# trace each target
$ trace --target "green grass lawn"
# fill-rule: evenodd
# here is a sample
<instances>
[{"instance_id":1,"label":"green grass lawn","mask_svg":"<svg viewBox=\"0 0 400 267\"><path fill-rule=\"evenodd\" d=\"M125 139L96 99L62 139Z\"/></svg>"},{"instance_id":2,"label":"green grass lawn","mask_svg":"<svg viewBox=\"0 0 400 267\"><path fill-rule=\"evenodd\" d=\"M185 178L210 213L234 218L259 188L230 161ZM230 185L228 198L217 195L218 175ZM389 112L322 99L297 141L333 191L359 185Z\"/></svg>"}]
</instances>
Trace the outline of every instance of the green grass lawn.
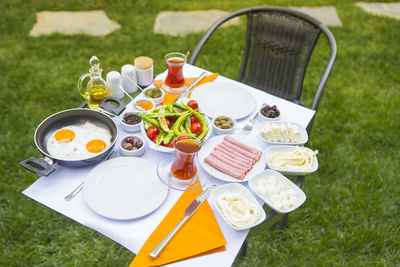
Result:
<instances>
[{"instance_id":1,"label":"green grass lawn","mask_svg":"<svg viewBox=\"0 0 400 267\"><path fill-rule=\"evenodd\" d=\"M162 10L182 10L219 9L231 11L246 7L265 4L265 1L216 0L212 1L193 0L189 1L113 1L112 5L104 1L25 1L2 0L0 6L0 110L2 126L0 132L0 165L1 169L0 190L0 266L128 266L134 255L126 249L100 234L75 222L24 196L20 193L36 180L37 176L23 169L18 162L31 156L40 156L33 142L33 134L38 124L46 117L57 111L78 106L83 101L76 91L76 83L80 75L87 71L89 57L96 54L102 61L104 72L119 70L122 65L133 62L134 57L144 54L155 59L155 73L165 70L163 55L168 52L193 50L203 34L192 34L185 37L171 37L151 33L157 13ZM322 1L268 1L268 5L293 6L313 6L332 5L337 8L343 27L330 27L337 41L338 56L320 105L308 146L320 151L318 157L320 165L319 171L306 177L303 189L308 197L305 204L290 215L287 227L283 232L273 229L249 239L248 255L236 259L234 266L398 266L400 259L400 226L399 222L400 192L399 180L400 160L399 154L400 120L400 21L371 15L354 6L352 1ZM122 29L104 38L56 35L37 38L27 37L36 20L35 13L44 10L87 10L104 9L109 17L122 25ZM213 40L208 50L198 62L199 66L215 71L232 78L236 77L236 69L233 65L239 58L235 56L241 44L241 26L228 28ZM321 74L318 69L309 72L304 85L309 102ZM312 59L311 67L322 62L327 48L326 42L317 47L316 56ZM227 49L232 53L222 54L222 49ZM233 37L232 41L225 41L228 36Z\"/></svg>"}]
</instances>

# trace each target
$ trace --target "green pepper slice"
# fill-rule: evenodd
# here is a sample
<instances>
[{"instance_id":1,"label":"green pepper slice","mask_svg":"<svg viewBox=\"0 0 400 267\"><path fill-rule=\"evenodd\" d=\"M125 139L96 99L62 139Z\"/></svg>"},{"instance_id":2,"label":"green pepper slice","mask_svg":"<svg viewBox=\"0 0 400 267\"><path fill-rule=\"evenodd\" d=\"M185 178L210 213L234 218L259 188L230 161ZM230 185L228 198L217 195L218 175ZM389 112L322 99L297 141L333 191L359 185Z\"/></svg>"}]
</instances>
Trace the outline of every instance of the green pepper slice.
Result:
<instances>
[{"instance_id":1,"label":"green pepper slice","mask_svg":"<svg viewBox=\"0 0 400 267\"><path fill-rule=\"evenodd\" d=\"M158 120L161 127L163 131L168 132L170 132L171 131L168 126L166 121L165 114L165 109L163 108L161 109L160 110L158 114Z\"/></svg>"},{"instance_id":2,"label":"green pepper slice","mask_svg":"<svg viewBox=\"0 0 400 267\"><path fill-rule=\"evenodd\" d=\"M160 132L156 140L156 145L160 145L164 138L165 134L164 132Z\"/></svg>"},{"instance_id":3,"label":"green pepper slice","mask_svg":"<svg viewBox=\"0 0 400 267\"><path fill-rule=\"evenodd\" d=\"M158 121L154 119L147 116L146 114L138 113L141 117L144 120L154 126L160 129L161 129L161 127Z\"/></svg>"},{"instance_id":4,"label":"green pepper slice","mask_svg":"<svg viewBox=\"0 0 400 267\"><path fill-rule=\"evenodd\" d=\"M197 111L182 103L185 107L197 117L202 125L203 128L201 133L199 134L198 139L200 139L200 140L206 135L209 130L207 123L204 117Z\"/></svg>"}]
</instances>

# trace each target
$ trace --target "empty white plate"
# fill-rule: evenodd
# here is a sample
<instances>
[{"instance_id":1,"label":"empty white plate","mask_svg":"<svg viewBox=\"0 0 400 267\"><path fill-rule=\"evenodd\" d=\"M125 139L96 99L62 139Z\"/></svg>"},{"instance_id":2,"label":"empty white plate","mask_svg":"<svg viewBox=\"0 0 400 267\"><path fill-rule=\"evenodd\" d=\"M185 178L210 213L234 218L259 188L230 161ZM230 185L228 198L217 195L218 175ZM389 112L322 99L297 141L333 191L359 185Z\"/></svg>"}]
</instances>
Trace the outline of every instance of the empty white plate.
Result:
<instances>
[{"instance_id":1,"label":"empty white plate","mask_svg":"<svg viewBox=\"0 0 400 267\"><path fill-rule=\"evenodd\" d=\"M102 163L95 167L88 175L85 180L83 192L85 201L89 207L97 213L101 215L112 219L123 220L135 219L146 215L157 209L164 201L168 194L168 187L157 178L156 165L151 162L141 158L127 157L121 157L109 160Z\"/></svg>"},{"instance_id":2,"label":"empty white plate","mask_svg":"<svg viewBox=\"0 0 400 267\"><path fill-rule=\"evenodd\" d=\"M212 118L222 115L226 115L234 119L244 118L253 112L257 106L257 103L252 93L242 85L237 83L221 82L212 82L199 85L192 93L191 98L196 100L199 104L199 110Z\"/></svg>"}]
</instances>

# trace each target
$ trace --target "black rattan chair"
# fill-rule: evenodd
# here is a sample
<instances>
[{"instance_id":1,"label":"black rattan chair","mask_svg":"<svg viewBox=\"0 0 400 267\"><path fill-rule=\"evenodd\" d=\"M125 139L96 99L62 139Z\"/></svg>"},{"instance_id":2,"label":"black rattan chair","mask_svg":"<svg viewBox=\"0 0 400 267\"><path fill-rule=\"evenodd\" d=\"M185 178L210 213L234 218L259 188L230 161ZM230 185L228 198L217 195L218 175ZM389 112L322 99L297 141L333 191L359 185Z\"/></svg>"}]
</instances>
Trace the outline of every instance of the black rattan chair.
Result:
<instances>
[{"instance_id":1,"label":"black rattan chair","mask_svg":"<svg viewBox=\"0 0 400 267\"><path fill-rule=\"evenodd\" d=\"M202 49L213 33L224 23L239 16L247 16L247 25L246 40L239 75L237 80L261 90L296 103L302 105L301 99L304 79L307 67L312 53L321 33L325 36L329 43L330 49L330 54L310 108L317 111L327 80L335 60L337 51L336 42L332 34L327 27L317 20L301 12L291 9L282 7L263 6L248 8L236 11L223 17L214 24L202 38L196 47L189 63L195 65ZM266 221L273 221L277 213L269 210ZM281 230L286 224L288 216L284 215L279 221ZM295 183L301 188L304 177L298 176ZM257 229L252 229L251 235L265 229L260 225ZM246 240L242 249L242 254L246 254L247 243ZM313 119L307 127L307 131L310 135Z\"/></svg>"},{"instance_id":2,"label":"black rattan chair","mask_svg":"<svg viewBox=\"0 0 400 267\"><path fill-rule=\"evenodd\" d=\"M321 33L327 38L330 46L330 56L320 81L310 108L317 111L320 100L336 57L337 49L335 39L327 27L317 20L299 11L282 7L261 6L248 8L236 11L223 17L212 26L197 44L189 63L195 65L202 49L213 33L224 23L239 16L247 15L247 28L245 48L244 47L242 62L237 80L261 90L302 105L301 98L305 73L312 53ZM306 129L310 133L313 122L312 120Z\"/></svg>"}]
</instances>

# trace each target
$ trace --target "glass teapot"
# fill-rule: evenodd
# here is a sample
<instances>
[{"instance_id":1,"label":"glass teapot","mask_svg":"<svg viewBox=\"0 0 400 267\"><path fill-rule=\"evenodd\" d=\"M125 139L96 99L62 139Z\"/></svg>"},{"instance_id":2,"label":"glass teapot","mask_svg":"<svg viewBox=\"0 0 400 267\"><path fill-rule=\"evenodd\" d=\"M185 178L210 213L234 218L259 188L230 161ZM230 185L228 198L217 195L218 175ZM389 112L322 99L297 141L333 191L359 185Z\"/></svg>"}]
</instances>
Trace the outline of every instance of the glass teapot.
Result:
<instances>
[{"instance_id":1,"label":"glass teapot","mask_svg":"<svg viewBox=\"0 0 400 267\"><path fill-rule=\"evenodd\" d=\"M92 56L89 62L91 67L89 73L83 74L80 78L78 82L78 90L81 95L87 102L89 107L96 109L102 100L110 95L110 91L106 84L105 80L101 77L102 70L100 67L100 61L96 56ZM89 76L89 80L85 88L82 87L82 82Z\"/></svg>"}]
</instances>

